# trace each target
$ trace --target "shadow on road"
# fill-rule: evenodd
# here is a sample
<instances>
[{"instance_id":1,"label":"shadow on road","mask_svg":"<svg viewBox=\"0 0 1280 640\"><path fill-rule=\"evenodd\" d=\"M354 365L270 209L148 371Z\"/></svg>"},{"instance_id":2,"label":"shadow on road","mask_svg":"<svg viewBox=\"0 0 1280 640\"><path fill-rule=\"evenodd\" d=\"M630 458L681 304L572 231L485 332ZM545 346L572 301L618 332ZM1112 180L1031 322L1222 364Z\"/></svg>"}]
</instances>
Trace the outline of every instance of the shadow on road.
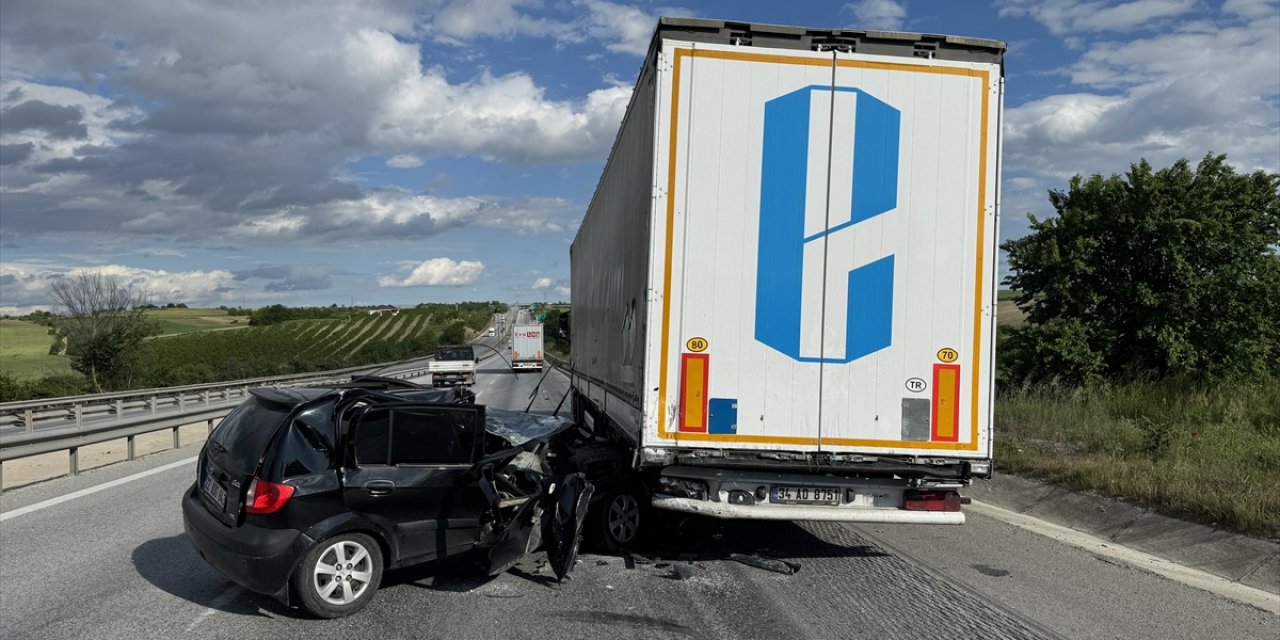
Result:
<instances>
[{"instance_id":1,"label":"shadow on road","mask_svg":"<svg viewBox=\"0 0 1280 640\"><path fill-rule=\"evenodd\" d=\"M184 533L170 537L150 540L135 548L131 557L138 574L162 591L196 604L224 612L250 616L269 617L268 615L296 618L302 615L272 597L254 593L235 587L235 591L228 591L234 584L218 574L198 556Z\"/></svg>"},{"instance_id":2,"label":"shadow on road","mask_svg":"<svg viewBox=\"0 0 1280 640\"><path fill-rule=\"evenodd\" d=\"M885 557L889 555L879 548L863 542L850 532L843 544L823 539L795 523L779 521L727 520L678 514L655 514L659 520L648 530L662 532L660 538L654 537L635 549L639 557L667 561L694 561L727 560L734 554L752 555L756 554L786 560L857 557L862 558Z\"/></svg>"}]
</instances>

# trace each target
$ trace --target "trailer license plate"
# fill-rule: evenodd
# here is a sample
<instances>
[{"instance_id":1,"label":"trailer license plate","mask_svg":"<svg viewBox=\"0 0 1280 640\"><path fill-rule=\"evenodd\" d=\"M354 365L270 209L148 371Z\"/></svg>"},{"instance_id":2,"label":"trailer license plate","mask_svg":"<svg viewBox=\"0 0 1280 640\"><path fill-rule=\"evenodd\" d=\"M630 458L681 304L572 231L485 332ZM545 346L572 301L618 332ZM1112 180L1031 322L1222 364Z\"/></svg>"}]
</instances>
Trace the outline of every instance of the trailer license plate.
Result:
<instances>
[{"instance_id":1,"label":"trailer license plate","mask_svg":"<svg viewBox=\"0 0 1280 640\"><path fill-rule=\"evenodd\" d=\"M225 489L218 484L212 473L207 473L202 484L202 488L208 498L221 510L225 510L226 493Z\"/></svg>"},{"instance_id":2,"label":"trailer license plate","mask_svg":"<svg viewBox=\"0 0 1280 640\"><path fill-rule=\"evenodd\" d=\"M771 493L771 501L777 503L804 504L821 504L834 505L839 504L840 489L825 487L808 487L774 486Z\"/></svg>"}]
</instances>

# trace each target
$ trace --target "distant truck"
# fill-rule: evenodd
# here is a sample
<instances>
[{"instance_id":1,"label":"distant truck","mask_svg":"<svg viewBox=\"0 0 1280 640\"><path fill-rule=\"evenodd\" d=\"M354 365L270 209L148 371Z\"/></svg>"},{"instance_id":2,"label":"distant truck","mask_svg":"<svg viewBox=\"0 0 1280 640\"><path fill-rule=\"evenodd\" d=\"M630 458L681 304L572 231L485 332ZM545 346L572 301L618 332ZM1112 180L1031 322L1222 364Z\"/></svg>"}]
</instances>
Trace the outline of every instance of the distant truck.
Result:
<instances>
[{"instance_id":1,"label":"distant truck","mask_svg":"<svg viewBox=\"0 0 1280 640\"><path fill-rule=\"evenodd\" d=\"M665 17L659 22L610 156L571 249L571 377L574 417L610 449L579 452L589 466L611 468L615 482L593 481L605 496L591 525L606 545L624 545L637 534L646 506L724 518L942 524L963 524L961 487L992 472L992 383L1004 42L966 37L845 29L827 30Z\"/></svg>"},{"instance_id":2,"label":"distant truck","mask_svg":"<svg viewBox=\"0 0 1280 640\"><path fill-rule=\"evenodd\" d=\"M443 345L436 348L434 359L428 362L428 367L434 387L457 385L471 385L475 383L478 359L472 346L468 345Z\"/></svg>"},{"instance_id":3,"label":"distant truck","mask_svg":"<svg viewBox=\"0 0 1280 640\"><path fill-rule=\"evenodd\" d=\"M541 324L514 324L512 328L512 370L530 370L541 371L543 367L544 330Z\"/></svg>"}]
</instances>

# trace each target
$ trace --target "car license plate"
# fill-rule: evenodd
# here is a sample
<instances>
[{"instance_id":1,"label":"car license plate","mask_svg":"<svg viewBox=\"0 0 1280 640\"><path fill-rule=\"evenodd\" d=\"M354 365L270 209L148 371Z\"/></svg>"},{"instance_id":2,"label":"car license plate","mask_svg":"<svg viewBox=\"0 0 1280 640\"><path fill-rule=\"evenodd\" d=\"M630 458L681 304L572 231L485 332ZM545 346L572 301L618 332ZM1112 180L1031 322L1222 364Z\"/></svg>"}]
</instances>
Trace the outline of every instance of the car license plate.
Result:
<instances>
[{"instance_id":1,"label":"car license plate","mask_svg":"<svg viewBox=\"0 0 1280 640\"><path fill-rule=\"evenodd\" d=\"M825 487L811 487L773 486L771 493L771 502L794 504L819 504L834 505L839 504L840 490L835 488Z\"/></svg>"},{"instance_id":2,"label":"car license plate","mask_svg":"<svg viewBox=\"0 0 1280 640\"><path fill-rule=\"evenodd\" d=\"M202 489L207 497L221 510L225 510L226 492L224 488L220 486L213 476L212 472L207 472L202 485Z\"/></svg>"}]
</instances>

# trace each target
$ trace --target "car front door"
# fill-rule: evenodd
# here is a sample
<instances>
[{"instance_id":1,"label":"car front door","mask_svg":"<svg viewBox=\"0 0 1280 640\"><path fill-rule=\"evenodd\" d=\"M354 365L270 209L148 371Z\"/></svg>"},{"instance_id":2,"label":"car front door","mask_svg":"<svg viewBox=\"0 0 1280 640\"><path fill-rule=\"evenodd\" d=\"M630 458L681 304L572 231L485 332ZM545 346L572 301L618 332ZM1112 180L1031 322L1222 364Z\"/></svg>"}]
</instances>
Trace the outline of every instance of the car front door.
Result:
<instances>
[{"instance_id":1,"label":"car front door","mask_svg":"<svg viewBox=\"0 0 1280 640\"><path fill-rule=\"evenodd\" d=\"M474 546L488 502L478 486L474 465L483 442L484 408L480 406L417 404L413 405L377 406L366 408L350 421L343 471L344 497L347 507L370 518L391 535L401 564L428 560L464 551Z\"/></svg>"}]
</instances>

